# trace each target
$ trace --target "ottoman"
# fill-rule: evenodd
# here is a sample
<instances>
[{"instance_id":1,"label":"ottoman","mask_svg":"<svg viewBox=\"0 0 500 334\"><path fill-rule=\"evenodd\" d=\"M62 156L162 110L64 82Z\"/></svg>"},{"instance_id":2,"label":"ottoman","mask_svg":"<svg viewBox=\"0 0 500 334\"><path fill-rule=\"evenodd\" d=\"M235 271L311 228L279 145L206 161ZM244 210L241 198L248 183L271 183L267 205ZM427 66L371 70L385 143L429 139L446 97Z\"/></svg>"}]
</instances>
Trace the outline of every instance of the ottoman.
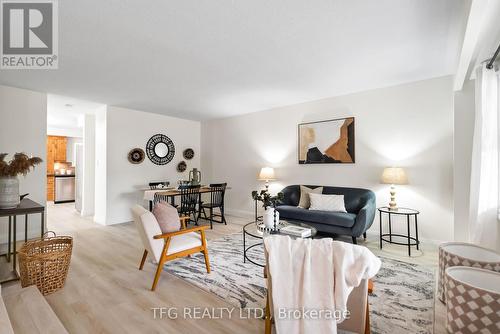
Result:
<instances>
[{"instance_id":1,"label":"ottoman","mask_svg":"<svg viewBox=\"0 0 500 334\"><path fill-rule=\"evenodd\" d=\"M445 274L446 306L447 319L446 320L446 328L449 333L465 334L470 333L500 333L500 273L483 269L468 267L457 266L446 269Z\"/></svg>"},{"instance_id":2,"label":"ottoman","mask_svg":"<svg viewBox=\"0 0 500 334\"><path fill-rule=\"evenodd\" d=\"M461 266L481 268L498 272L500 272L500 255L492 250L468 243L458 242L449 242L439 245L439 262L438 285L437 297L444 303L445 299L444 287L445 271L448 267Z\"/></svg>"}]
</instances>

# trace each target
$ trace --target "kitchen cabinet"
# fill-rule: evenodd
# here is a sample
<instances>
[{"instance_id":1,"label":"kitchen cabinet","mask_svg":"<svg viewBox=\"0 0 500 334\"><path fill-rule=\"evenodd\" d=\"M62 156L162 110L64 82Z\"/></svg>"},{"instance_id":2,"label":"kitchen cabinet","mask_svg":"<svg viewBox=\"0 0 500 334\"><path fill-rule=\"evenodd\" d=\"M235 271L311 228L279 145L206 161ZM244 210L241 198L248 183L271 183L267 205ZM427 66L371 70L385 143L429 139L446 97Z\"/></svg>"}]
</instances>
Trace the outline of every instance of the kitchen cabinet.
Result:
<instances>
[{"instance_id":1,"label":"kitchen cabinet","mask_svg":"<svg viewBox=\"0 0 500 334\"><path fill-rule=\"evenodd\" d=\"M67 138L63 136L47 136L47 155L46 159L47 167L47 201L54 201L54 173L55 175L54 166L54 162L66 162L67 142Z\"/></svg>"}]
</instances>

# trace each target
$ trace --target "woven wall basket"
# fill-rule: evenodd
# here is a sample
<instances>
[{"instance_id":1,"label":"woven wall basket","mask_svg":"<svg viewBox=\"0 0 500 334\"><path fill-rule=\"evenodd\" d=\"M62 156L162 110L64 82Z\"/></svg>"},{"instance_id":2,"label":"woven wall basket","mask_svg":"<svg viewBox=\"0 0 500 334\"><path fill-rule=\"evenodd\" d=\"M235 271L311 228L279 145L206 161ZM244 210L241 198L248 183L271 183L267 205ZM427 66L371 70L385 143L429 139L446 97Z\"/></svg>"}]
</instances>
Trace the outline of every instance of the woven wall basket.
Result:
<instances>
[{"instance_id":1,"label":"woven wall basket","mask_svg":"<svg viewBox=\"0 0 500 334\"><path fill-rule=\"evenodd\" d=\"M61 289L65 283L70 263L74 238L66 236L61 236L47 237L47 232L43 238L26 242L21 248L19 252L19 263L21 283L22 288L35 284L43 295L47 295Z\"/></svg>"}]
</instances>

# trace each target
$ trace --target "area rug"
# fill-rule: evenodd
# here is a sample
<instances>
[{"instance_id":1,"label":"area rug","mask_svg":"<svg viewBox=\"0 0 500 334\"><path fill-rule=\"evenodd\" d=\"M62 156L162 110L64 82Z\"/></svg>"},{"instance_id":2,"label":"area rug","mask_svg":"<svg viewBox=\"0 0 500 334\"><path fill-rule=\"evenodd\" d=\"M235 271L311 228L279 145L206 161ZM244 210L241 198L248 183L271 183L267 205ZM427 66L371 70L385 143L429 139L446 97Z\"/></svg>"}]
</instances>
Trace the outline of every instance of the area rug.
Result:
<instances>
[{"instance_id":1,"label":"area rug","mask_svg":"<svg viewBox=\"0 0 500 334\"><path fill-rule=\"evenodd\" d=\"M434 305L434 273L432 269L417 265L381 257L382 263L382 268L374 279L375 291L369 298L371 316L372 333L432 333L433 329ZM208 275L205 270L204 260L202 254L169 262L165 266L166 271L204 290L214 294L223 299L232 305L241 308L264 308L266 291L263 275L263 268L248 262L243 263L243 243L241 234L231 234L219 239L209 241L208 245L212 272ZM246 254L257 263L263 263L263 248L259 246L252 249Z\"/></svg>"}]
</instances>

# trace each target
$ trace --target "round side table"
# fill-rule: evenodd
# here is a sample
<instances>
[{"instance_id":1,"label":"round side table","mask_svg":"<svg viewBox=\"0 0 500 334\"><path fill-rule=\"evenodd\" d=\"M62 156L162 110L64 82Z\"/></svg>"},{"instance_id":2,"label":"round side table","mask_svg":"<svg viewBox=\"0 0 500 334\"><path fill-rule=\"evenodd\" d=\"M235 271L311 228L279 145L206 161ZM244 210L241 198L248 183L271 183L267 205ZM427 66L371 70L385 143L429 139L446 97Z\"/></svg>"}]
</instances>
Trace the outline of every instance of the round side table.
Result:
<instances>
[{"instance_id":1,"label":"round side table","mask_svg":"<svg viewBox=\"0 0 500 334\"><path fill-rule=\"evenodd\" d=\"M417 216L419 213L419 211L414 209L408 208L398 208L397 210L391 209L388 207L378 207L379 214L380 232L380 249L382 249L382 245L383 241L393 244L403 245L408 247L408 256L411 256L411 246L416 246L417 251L419 249L418 228ZM407 227L407 235L392 233L392 215L400 215L406 217ZM382 223L383 219L383 214L386 214L388 217L389 233L383 233ZM415 237L411 236L410 223L410 217L414 217L413 218L415 229ZM393 237L398 237L407 239L407 242L401 242L393 241Z\"/></svg>"},{"instance_id":2,"label":"round side table","mask_svg":"<svg viewBox=\"0 0 500 334\"><path fill-rule=\"evenodd\" d=\"M445 293L445 272L449 267L460 266L481 268L497 272L500 272L500 254L498 254L492 250L468 243L460 242L449 242L440 244L439 249L439 263L438 286L438 290L437 297L444 303L446 298Z\"/></svg>"}]
</instances>

